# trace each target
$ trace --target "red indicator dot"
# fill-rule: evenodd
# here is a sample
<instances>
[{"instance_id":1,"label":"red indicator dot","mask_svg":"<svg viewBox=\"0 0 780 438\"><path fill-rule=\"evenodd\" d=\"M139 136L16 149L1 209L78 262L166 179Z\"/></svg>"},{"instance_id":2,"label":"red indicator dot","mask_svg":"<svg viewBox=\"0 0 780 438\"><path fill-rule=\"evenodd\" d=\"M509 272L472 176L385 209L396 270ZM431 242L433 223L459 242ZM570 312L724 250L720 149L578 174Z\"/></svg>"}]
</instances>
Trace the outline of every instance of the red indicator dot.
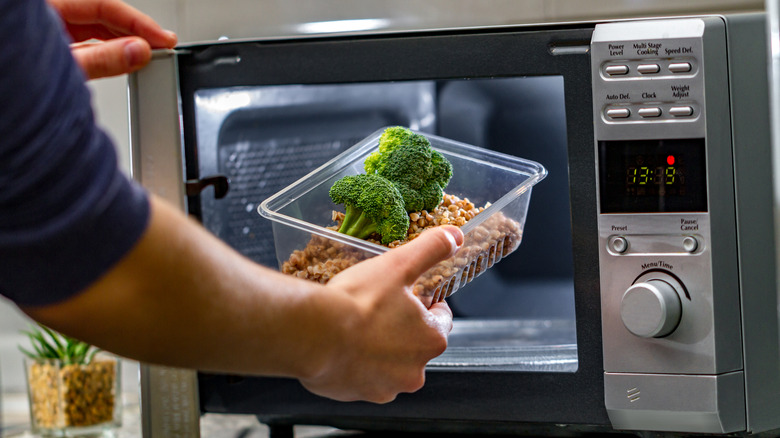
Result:
<instances>
[{"instance_id":1,"label":"red indicator dot","mask_svg":"<svg viewBox=\"0 0 780 438\"><path fill-rule=\"evenodd\" d=\"M673 155L669 155L667 158L667 162L669 166L674 165L675 161L675 157Z\"/></svg>"}]
</instances>

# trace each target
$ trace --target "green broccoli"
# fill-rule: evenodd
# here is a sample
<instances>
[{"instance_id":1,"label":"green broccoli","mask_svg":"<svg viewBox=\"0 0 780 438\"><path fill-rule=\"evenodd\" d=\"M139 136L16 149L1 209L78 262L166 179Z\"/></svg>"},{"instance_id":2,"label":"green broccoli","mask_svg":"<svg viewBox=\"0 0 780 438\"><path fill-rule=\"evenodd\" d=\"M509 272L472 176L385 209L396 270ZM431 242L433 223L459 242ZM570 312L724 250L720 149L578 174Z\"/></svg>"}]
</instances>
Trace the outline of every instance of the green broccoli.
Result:
<instances>
[{"instance_id":1,"label":"green broccoli","mask_svg":"<svg viewBox=\"0 0 780 438\"><path fill-rule=\"evenodd\" d=\"M375 175L360 174L346 176L335 182L328 192L330 197L336 204L344 204L346 209L345 217L338 231L358 238L365 239L375 233L380 234L382 243L386 244L396 240L402 240L406 238L409 225L409 218L404 206L404 200L395 185L385 178Z\"/></svg>"},{"instance_id":2,"label":"green broccoli","mask_svg":"<svg viewBox=\"0 0 780 438\"><path fill-rule=\"evenodd\" d=\"M452 176L452 167L448 160L440 153L432 148L428 139L424 136L402 127L392 127L386 129L380 138L378 151L368 156L365 161L364 166L367 174L374 174L387 178L395 184L404 199L404 208L409 212L425 210L432 210L442 201L443 191Z\"/></svg>"},{"instance_id":3,"label":"green broccoli","mask_svg":"<svg viewBox=\"0 0 780 438\"><path fill-rule=\"evenodd\" d=\"M396 126L387 128L380 137L378 144L378 151L373 153L367 157L364 163L364 167L367 174L378 173L384 169L386 157L397 148L404 144L413 144L423 148L430 148L430 143L427 138L422 135L415 133L409 129L401 126Z\"/></svg>"}]
</instances>

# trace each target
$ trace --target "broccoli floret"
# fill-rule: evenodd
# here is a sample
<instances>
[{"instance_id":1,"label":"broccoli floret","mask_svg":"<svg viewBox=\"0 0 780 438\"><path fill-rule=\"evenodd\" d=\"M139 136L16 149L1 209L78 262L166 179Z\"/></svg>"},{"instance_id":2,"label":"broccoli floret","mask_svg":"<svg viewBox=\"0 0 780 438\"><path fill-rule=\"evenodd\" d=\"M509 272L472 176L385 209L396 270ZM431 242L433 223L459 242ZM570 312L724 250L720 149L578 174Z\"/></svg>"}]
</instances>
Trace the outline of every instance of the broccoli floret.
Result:
<instances>
[{"instance_id":1,"label":"broccoli floret","mask_svg":"<svg viewBox=\"0 0 780 438\"><path fill-rule=\"evenodd\" d=\"M402 183L394 183L404 199L404 207L407 212L418 212L424 210L432 211L442 200L444 193L440 185L432 182L418 190L412 189L407 185Z\"/></svg>"},{"instance_id":2,"label":"broccoli floret","mask_svg":"<svg viewBox=\"0 0 780 438\"><path fill-rule=\"evenodd\" d=\"M344 177L334 183L329 192L331 199L338 204L344 204L346 209L345 217L338 231L358 238L365 239L375 233L380 234L382 244L405 239L409 226L409 218L404 206L403 198L395 185L385 178L376 175L359 174Z\"/></svg>"},{"instance_id":3,"label":"broccoli floret","mask_svg":"<svg viewBox=\"0 0 780 438\"><path fill-rule=\"evenodd\" d=\"M440 153L438 151L432 150L432 180L439 184L442 189L446 188L453 174L452 164Z\"/></svg>"},{"instance_id":4,"label":"broccoli floret","mask_svg":"<svg viewBox=\"0 0 780 438\"><path fill-rule=\"evenodd\" d=\"M422 135L415 133L409 129L401 126L396 126L387 128L380 137L378 144L378 150L367 157L364 163L364 168L367 174L378 173L384 169L386 157L397 148L404 144L411 144L416 145L422 148L430 148L430 143L427 138Z\"/></svg>"},{"instance_id":5,"label":"broccoli floret","mask_svg":"<svg viewBox=\"0 0 780 438\"><path fill-rule=\"evenodd\" d=\"M364 166L367 174L376 174L392 181L398 188L404 200L404 207L407 212L426 210L433 210L441 201L444 189L447 185L452 175L452 167L448 160L440 153L432 148L427 138L406 128L400 127L392 127L385 130L380 138L378 151L371 154L365 161Z\"/></svg>"}]
</instances>

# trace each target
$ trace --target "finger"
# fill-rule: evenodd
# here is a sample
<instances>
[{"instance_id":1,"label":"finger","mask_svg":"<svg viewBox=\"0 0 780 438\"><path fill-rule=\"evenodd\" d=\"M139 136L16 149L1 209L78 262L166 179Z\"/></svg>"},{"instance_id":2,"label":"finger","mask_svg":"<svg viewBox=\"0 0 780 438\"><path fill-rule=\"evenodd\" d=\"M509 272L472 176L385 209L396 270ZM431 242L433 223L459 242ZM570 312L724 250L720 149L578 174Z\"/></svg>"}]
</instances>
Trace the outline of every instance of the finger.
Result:
<instances>
[{"instance_id":1,"label":"finger","mask_svg":"<svg viewBox=\"0 0 780 438\"><path fill-rule=\"evenodd\" d=\"M382 256L386 265L394 267L393 271L404 274L402 280L404 285L412 285L419 276L438 263L452 256L463 243L464 239L463 232L456 226L440 226L427 229L411 242L396 248Z\"/></svg>"},{"instance_id":2,"label":"finger","mask_svg":"<svg viewBox=\"0 0 780 438\"><path fill-rule=\"evenodd\" d=\"M114 31L107 28L100 24L90 24L84 25L66 24L67 30L74 42L81 42L93 39L102 40L103 41L120 37L126 35L121 35Z\"/></svg>"},{"instance_id":3,"label":"finger","mask_svg":"<svg viewBox=\"0 0 780 438\"><path fill-rule=\"evenodd\" d=\"M146 40L154 48L172 48L176 45L177 39L175 33L162 29L155 20L131 6L119 0L81 0L77 2L64 0L49 0L50 4L59 12L65 22L77 25L101 24L111 29L121 35L132 36L138 36Z\"/></svg>"},{"instance_id":4,"label":"finger","mask_svg":"<svg viewBox=\"0 0 780 438\"><path fill-rule=\"evenodd\" d=\"M93 79L119 75L135 71L146 65L151 58L151 49L148 43L139 37L125 37L95 44L77 45L73 47L72 52L75 59L85 72L89 79Z\"/></svg>"},{"instance_id":5,"label":"finger","mask_svg":"<svg viewBox=\"0 0 780 438\"><path fill-rule=\"evenodd\" d=\"M443 336L447 337L453 328L453 313L446 302L439 302L429 307L430 325L440 332Z\"/></svg>"}]
</instances>

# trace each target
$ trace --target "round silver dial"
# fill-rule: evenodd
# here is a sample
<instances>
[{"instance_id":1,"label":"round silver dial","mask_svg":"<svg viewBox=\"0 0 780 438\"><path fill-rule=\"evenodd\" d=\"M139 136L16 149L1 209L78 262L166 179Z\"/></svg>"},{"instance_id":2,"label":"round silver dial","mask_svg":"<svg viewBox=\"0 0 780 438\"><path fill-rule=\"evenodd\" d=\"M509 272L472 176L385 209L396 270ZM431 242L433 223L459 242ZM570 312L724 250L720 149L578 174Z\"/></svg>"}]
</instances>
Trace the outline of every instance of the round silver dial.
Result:
<instances>
[{"instance_id":1,"label":"round silver dial","mask_svg":"<svg viewBox=\"0 0 780 438\"><path fill-rule=\"evenodd\" d=\"M620 314L625 327L632 333L637 336L646 338L661 337L671 334L677 327L681 319L682 309L679 291L681 287L677 281L669 278L650 278L633 285L627 289L622 298Z\"/></svg>"}]
</instances>

